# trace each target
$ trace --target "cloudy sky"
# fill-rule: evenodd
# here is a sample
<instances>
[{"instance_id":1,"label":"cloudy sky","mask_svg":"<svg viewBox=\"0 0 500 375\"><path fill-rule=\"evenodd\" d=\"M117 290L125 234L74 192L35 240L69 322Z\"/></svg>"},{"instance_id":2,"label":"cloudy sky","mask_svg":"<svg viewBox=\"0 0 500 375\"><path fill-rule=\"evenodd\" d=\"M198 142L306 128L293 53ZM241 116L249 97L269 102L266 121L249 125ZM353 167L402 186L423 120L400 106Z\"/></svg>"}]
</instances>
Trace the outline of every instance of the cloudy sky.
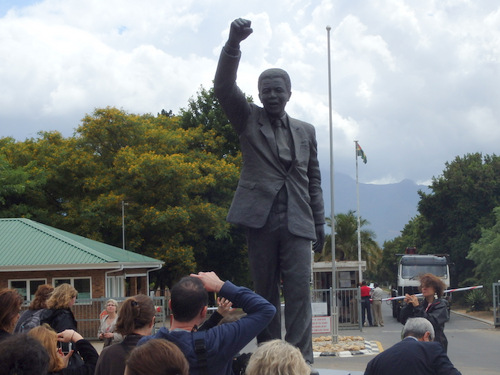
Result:
<instances>
[{"instance_id":1,"label":"cloudy sky","mask_svg":"<svg viewBox=\"0 0 500 375\"><path fill-rule=\"evenodd\" d=\"M97 108L115 106L131 113L158 113L162 108L177 113L200 88L211 86L220 50L227 38L230 22L239 17L251 19L254 32L243 44L238 82L243 91L257 99L256 80L262 69L281 66L291 74L293 95L287 109L290 115L312 123L317 127L322 169L328 174L329 156L328 49L326 26L330 26L335 170L355 177L354 139L359 141L369 160L359 166L359 181L367 183L387 183L410 179L418 183L426 183L443 172L446 162L469 153L497 154L500 144L499 107L500 73L500 4L494 0L369 0L251 0L140 0L0 0L0 137L10 136L21 141L36 136L39 131L58 130L65 136L71 136L83 117Z\"/></svg>"}]
</instances>

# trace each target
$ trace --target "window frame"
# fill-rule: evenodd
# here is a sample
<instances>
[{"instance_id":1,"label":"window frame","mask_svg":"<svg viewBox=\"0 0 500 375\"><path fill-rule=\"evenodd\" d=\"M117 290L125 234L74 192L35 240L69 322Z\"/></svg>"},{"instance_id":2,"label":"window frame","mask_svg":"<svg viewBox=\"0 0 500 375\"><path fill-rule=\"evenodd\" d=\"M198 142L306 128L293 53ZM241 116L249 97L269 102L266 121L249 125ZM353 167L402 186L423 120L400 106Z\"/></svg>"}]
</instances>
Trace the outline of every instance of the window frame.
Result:
<instances>
[{"instance_id":1,"label":"window frame","mask_svg":"<svg viewBox=\"0 0 500 375\"><path fill-rule=\"evenodd\" d=\"M31 291L31 287L30 283L33 281L42 281L39 285L47 284L47 279L45 278L29 278L23 279L25 278L21 279L8 279L8 287L11 289L16 289L23 298L23 304L29 303L32 301L31 296L34 295L38 286L37 286L35 290ZM14 282L25 282L26 284L26 293L25 297L19 290L19 288L13 287L12 284Z\"/></svg>"},{"instance_id":2,"label":"window frame","mask_svg":"<svg viewBox=\"0 0 500 375\"><path fill-rule=\"evenodd\" d=\"M92 277L90 276L83 276L81 277L53 277L52 280L52 284L55 288L58 284L55 282L62 279L65 283L68 279L69 280L69 284L75 288L78 292L78 296L76 300L75 304L85 305L86 304L91 304L91 301L87 302L79 302L80 291L78 291L78 290L74 285L75 280L89 280L89 297L87 298L83 298L83 300L91 300L92 298Z\"/></svg>"}]
</instances>

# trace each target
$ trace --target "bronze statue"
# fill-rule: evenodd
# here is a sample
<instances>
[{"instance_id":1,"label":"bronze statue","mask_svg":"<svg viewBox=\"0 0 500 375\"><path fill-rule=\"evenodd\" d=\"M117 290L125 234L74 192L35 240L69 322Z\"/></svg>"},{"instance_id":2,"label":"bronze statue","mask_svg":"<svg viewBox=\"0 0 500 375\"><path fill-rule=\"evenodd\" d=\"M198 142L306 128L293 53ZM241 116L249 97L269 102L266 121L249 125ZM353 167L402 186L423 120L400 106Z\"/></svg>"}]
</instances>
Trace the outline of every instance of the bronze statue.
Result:
<instances>
[{"instance_id":1,"label":"bronze statue","mask_svg":"<svg viewBox=\"0 0 500 375\"><path fill-rule=\"evenodd\" d=\"M311 268L311 240L315 251L320 252L323 246L325 220L320 171L317 155L317 144L314 126L291 117L285 111L285 107L291 96L291 85L289 75L283 69L268 69L261 74L258 80L259 97L264 108L248 102L236 83L236 75L241 55L240 43L252 33L251 21L239 18L232 22L228 40L221 53L214 82L215 94L239 137L243 160L240 178L227 218L229 222L246 227L251 272L256 292L275 305L277 312L271 323L257 338L261 342L281 337L280 286L282 281L285 304L285 314L286 340L300 349L306 361L313 363L312 342L312 320L310 286Z\"/></svg>"}]
</instances>

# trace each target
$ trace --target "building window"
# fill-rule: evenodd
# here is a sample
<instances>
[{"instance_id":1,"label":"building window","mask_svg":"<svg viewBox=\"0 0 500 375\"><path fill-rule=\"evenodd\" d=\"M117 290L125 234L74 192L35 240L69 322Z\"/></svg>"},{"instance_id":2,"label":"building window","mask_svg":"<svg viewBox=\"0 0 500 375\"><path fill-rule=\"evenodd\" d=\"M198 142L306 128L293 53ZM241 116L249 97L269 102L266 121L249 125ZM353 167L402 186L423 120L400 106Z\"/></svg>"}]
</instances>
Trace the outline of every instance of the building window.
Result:
<instances>
[{"instance_id":1,"label":"building window","mask_svg":"<svg viewBox=\"0 0 500 375\"><path fill-rule=\"evenodd\" d=\"M64 283L67 283L73 286L77 290L78 294L77 300L82 299L88 299L92 298L91 287L91 277L87 278L54 278L53 281L55 287L56 287Z\"/></svg>"},{"instance_id":2,"label":"building window","mask_svg":"<svg viewBox=\"0 0 500 375\"><path fill-rule=\"evenodd\" d=\"M124 290L125 282L125 278L122 274L121 276L107 276L106 279L106 297L124 297L125 295Z\"/></svg>"},{"instance_id":3,"label":"building window","mask_svg":"<svg viewBox=\"0 0 500 375\"><path fill-rule=\"evenodd\" d=\"M34 295L39 285L47 284L46 279L32 279L30 280L9 280L9 288L16 289L26 302L32 301L34 299Z\"/></svg>"}]
</instances>

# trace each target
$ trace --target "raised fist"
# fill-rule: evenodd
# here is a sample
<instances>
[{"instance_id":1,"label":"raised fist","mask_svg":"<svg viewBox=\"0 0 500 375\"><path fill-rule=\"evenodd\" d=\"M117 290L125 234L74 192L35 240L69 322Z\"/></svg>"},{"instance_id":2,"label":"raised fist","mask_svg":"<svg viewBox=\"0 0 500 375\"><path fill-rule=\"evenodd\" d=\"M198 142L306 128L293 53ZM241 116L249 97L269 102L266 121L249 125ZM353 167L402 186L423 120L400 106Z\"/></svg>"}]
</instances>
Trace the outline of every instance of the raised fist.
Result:
<instances>
[{"instance_id":1,"label":"raised fist","mask_svg":"<svg viewBox=\"0 0 500 375\"><path fill-rule=\"evenodd\" d=\"M229 38L228 42L231 47L237 48L241 41L245 40L253 31L251 27L251 21L240 18L238 18L231 23Z\"/></svg>"}]
</instances>

